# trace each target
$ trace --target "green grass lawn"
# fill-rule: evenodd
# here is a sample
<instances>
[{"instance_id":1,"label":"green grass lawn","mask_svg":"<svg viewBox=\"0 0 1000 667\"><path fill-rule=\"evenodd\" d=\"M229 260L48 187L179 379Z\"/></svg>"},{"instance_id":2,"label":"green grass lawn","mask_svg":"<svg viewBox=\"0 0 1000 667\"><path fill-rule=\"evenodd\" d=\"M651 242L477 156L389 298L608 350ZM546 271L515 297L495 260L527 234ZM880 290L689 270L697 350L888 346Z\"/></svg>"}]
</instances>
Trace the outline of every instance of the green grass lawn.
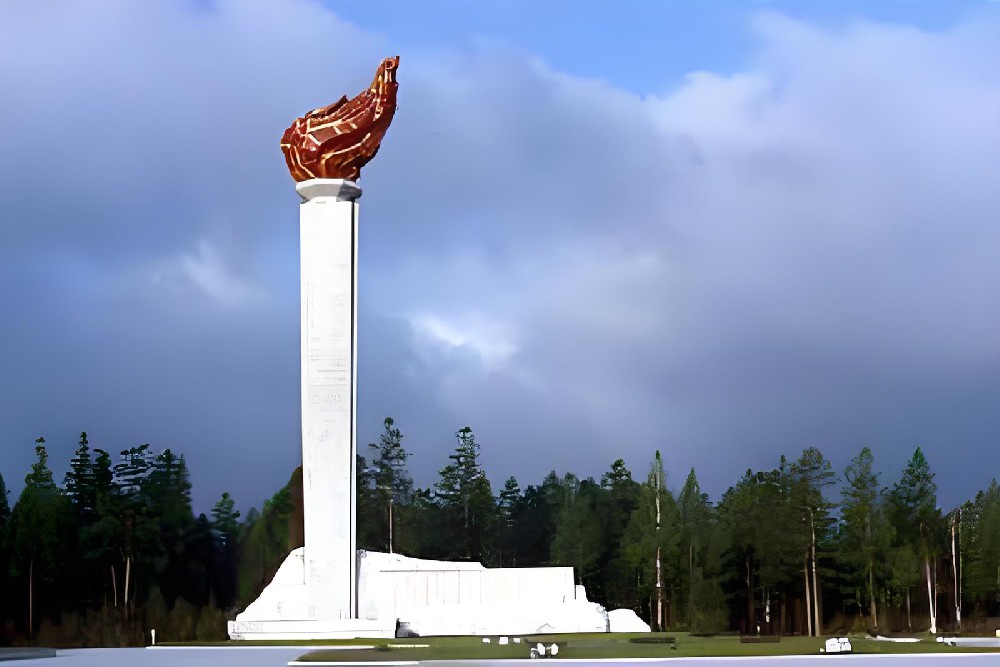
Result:
<instances>
[{"instance_id":1,"label":"green grass lawn","mask_svg":"<svg viewBox=\"0 0 1000 667\"><path fill-rule=\"evenodd\" d=\"M651 636L669 636L675 638L676 644L635 644L628 641L632 637L651 637L650 633L624 634L593 633L531 636L523 636L521 644L499 645L495 636L485 645L480 637L431 637L372 641L377 648L352 650L318 650L300 657L304 661L375 661L505 659L529 657L530 647L540 641L547 646L556 642L559 646L559 658L695 657L712 656L757 656L819 654L826 638L782 637L780 643L741 644L738 636L695 637L685 633L667 633ZM850 637L855 653L926 653L999 652L994 649L956 648L928 640L906 644L868 640L861 637ZM428 645L419 648L413 645Z\"/></svg>"}]
</instances>

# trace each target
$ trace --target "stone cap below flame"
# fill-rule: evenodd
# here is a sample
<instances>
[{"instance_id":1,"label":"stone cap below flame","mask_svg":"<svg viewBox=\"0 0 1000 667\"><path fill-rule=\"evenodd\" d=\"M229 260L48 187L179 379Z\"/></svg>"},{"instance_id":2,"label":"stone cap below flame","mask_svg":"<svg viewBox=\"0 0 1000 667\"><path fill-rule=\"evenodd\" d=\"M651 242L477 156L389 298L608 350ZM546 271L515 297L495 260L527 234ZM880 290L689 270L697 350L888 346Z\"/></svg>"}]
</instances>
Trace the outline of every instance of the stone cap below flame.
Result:
<instances>
[{"instance_id":1,"label":"stone cap below flame","mask_svg":"<svg viewBox=\"0 0 1000 667\"><path fill-rule=\"evenodd\" d=\"M353 201L359 198L363 192L360 187L355 181L344 179L311 179L296 183L296 189L303 203L319 198L334 198L338 201Z\"/></svg>"}]
</instances>

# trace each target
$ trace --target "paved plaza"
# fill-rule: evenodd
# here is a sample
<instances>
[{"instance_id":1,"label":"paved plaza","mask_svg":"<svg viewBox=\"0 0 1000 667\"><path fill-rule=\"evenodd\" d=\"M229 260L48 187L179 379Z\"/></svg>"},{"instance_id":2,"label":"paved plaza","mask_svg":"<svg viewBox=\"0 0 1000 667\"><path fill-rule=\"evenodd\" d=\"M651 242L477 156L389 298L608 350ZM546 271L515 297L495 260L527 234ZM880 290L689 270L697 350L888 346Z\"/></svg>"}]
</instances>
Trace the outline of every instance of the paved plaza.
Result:
<instances>
[{"instance_id":1,"label":"paved plaza","mask_svg":"<svg viewBox=\"0 0 1000 667\"><path fill-rule=\"evenodd\" d=\"M59 650L56 658L16 661L18 667L132 667L141 665L147 667L284 667L304 653L317 647L219 647L215 648L177 648L75 649ZM970 653L955 655L929 654L809 656L792 656L638 659L604 660L557 660L564 667L575 665L643 663L647 665L660 664L675 667L753 667L775 664L785 667L818 667L825 662L847 663L848 667L938 667L996 667L1000 659L997 653ZM499 661L427 661L420 664L437 666L474 665L518 665L529 664L539 667L539 662L526 659Z\"/></svg>"}]
</instances>

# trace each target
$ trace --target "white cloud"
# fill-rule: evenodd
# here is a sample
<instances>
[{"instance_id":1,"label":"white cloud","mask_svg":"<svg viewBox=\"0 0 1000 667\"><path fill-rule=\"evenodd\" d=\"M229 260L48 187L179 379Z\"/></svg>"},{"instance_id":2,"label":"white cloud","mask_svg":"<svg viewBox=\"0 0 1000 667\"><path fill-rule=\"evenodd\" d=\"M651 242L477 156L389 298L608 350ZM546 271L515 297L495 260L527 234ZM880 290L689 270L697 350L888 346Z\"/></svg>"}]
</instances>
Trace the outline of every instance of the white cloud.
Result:
<instances>
[{"instance_id":1,"label":"white cloud","mask_svg":"<svg viewBox=\"0 0 1000 667\"><path fill-rule=\"evenodd\" d=\"M217 304L231 307L252 305L263 297L263 291L257 284L238 275L227 264L226 257L208 240L203 238L198 240L196 248L192 251L183 253L173 259L163 262L161 266L151 271L150 276L154 283L172 285L185 284L192 287Z\"/></svg>"},{"instance_id":2,"label":"white cloud","mask_svg":"<svg viewBox=\"0 0 1000 667\"><path fill-rule=\"evenodd\" d=\"M510 327L501 322L495 322L476 314L464 315L456 319L451 319L432 314L421 314L409 318L417 334L434 343L451 348L469 348L475 352L486 370L495 370L502 367L516 352L517 348Z\"/></svg>"}]
</instances>

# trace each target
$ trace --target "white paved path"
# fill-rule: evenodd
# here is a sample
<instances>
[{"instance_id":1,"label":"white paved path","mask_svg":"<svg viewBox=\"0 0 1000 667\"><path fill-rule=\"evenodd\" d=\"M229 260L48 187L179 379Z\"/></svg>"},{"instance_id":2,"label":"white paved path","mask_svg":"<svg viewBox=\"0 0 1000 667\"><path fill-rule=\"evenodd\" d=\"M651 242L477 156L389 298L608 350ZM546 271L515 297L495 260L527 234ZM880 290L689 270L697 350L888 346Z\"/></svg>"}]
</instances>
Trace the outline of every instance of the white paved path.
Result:
<instances>
[{"instance_id":1,"label":"white paved path","mask_svg":"<svg viewBox=\"0 0 1000 667\"><path fill-rule=\"evenodd\" d=\"M556 667L555 662L561 667L593 667L599 664L663 665L667 667L763 667L768 664L783 667L818 667L831 662L848 667L1000 667L1000 653L986 654L950 654L795 656L736 658L674 658L607 661L554 659L550 660L480 661L425 661L419 664L431 667L457 667L461 665L480 667ZM8 664L17 667L284 667L304 653L319 647L218 647L214 648L183 648L71 649L59 650L56 658L16 661Z\"/></svg>"}]
</instances>

